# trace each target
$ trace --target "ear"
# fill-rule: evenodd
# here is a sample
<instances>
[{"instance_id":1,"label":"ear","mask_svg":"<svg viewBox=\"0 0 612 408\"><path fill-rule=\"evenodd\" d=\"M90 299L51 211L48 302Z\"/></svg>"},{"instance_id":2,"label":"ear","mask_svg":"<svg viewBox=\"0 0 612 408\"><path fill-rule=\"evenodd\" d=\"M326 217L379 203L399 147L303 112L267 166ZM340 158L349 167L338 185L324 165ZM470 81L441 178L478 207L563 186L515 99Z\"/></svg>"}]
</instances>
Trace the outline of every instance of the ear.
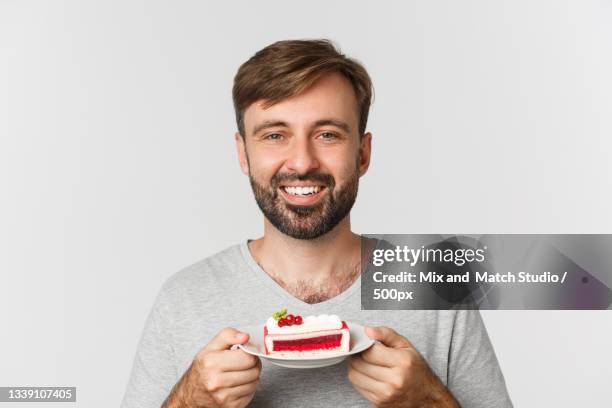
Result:
<instances>
[{"instance_id":1,"label":"ear","mask_svg":"<svg viewBox=\"0 0 612 408\"><path fill-rule=\"evenodd\" d=\"M240 167L242 171L245 175L249 175L249 168L246 150L246 147L244 139L240 133L236 131L235 135L235 139L238 158Z\"/></svg>"},{"instance_id":2,"label":"ear","mask_svg":"<svg viewBox=\"0 0 612 408\"><path fill-rule=\"evenodd\" d=\"M371 143L372 135L369 131L362 136L360 143L359 154L360 152L359 159L359 173L360 177L364 175L367 171L369 167L371 154Z\"/></svg>"}]
</instances>

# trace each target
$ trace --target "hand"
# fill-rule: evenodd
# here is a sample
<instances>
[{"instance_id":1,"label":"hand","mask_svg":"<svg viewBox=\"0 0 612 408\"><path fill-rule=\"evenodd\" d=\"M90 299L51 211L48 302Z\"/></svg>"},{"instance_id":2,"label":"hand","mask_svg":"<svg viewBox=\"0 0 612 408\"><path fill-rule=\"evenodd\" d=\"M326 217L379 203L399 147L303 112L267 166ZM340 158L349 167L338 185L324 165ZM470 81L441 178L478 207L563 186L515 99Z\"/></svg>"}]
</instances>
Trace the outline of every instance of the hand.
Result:
<instances>
[{"instance_id":1,"label":"hand","mask_svg":"<svg viewBox=\"0 0 612 408\"><path fill-rule=\"evenodd\" d=\"M197 354L192 364L169 397L164 407L224 407L239 408L244 407L252 400L258 383L261 370L261 362L258 358L239 349L231 350L231 346L235 344L243 344L248 341L249 335L232 328L225 328Z\"/></svg>"},{"instance_id":2,"label":"hand","mask_svg":"<svg viewBox=\"0 0 612 408\"><path fill-rule=\"evenodd\" d=\"M348 374L349 380L360 393L377 407L459 407L458 403L432 371L425 360L412 344L407 339L388 327L366 327L366 334L372 339L380 341L365 351L351 358Z\"/></svg>"}]
</instances>

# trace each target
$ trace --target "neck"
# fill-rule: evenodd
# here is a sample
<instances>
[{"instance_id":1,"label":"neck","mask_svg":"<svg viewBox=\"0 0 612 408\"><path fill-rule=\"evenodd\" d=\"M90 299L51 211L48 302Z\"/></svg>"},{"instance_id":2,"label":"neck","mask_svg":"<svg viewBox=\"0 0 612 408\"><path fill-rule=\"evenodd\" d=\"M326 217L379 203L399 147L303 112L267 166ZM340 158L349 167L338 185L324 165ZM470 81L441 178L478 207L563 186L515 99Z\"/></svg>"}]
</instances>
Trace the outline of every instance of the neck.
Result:
<instances>
[{"instance_id":1,"label":"neck","mask_svg":"<svg viewBox=\"0 0 612 408\"><path fill-rule=\"evenodd\" d=\"M341 278L347 273L354 273L354 268L359 266L361 247L361 240L360 236L352 232L350 226L350 218L348 214L335 228L322 236L311 240L302 240L293 238L282 233L265 219L264 223L264 237L250 242L250 250L254 257L260 265L268 274L285 282L297 282L301 281L320 282L332 278Z\"/></svg>"}]
</instances>

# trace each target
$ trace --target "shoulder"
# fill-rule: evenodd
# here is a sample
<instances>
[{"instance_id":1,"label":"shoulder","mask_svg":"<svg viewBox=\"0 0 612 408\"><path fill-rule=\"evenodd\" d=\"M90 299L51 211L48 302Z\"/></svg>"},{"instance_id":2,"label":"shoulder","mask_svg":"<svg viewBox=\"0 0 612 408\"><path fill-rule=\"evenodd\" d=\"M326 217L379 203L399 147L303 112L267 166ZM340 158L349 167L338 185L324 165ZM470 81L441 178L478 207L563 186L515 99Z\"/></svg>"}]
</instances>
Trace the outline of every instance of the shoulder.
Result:
<instances>
[{"instance_id":1,"label":"shoulder","mask_svg":"<svg viewBox=\"0 0 612 408\"><path fill-rule=\"evenodd\" d=\"M240 266L244 263L241 247L242 244L235 244L216 253L182 268L166 279L161 288L160 295L174 298L196 293L200 293L207 288L222 285L226 281L230 281L235 280L240 271L244 269Z\"/></svg>"}]
</instances>

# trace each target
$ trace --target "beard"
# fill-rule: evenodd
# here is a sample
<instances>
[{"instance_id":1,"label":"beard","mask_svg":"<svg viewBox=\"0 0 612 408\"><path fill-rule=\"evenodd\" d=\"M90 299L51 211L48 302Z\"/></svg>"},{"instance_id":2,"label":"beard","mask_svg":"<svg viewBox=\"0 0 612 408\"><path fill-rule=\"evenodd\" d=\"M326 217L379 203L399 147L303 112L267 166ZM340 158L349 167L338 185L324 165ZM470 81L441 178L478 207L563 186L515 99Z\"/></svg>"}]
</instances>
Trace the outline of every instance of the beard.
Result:
<instances>
[{"instance_id":1,"label":"beard","mask_svg":"<svg viewBox=\"0 0 612 408\"><path fill-rule=\"evenodd\" d=\"M271 180L269 186L265 186L257 182L249 171L249 179L257 204L270 223L281 232L295 239L309 240L317 238L332 230L337 224L345 218L352 208L356 199L358 188L359 177L357 167L343 186L337 187L332 175L316 172L312 172L302 175L295 173L277 173ZM318 185L322 185L326 187L323 197L316 203L312 205L296 205L286 202L279 191L280 185L293 181L311 181Z\"/></svg>"}]
</instances>

